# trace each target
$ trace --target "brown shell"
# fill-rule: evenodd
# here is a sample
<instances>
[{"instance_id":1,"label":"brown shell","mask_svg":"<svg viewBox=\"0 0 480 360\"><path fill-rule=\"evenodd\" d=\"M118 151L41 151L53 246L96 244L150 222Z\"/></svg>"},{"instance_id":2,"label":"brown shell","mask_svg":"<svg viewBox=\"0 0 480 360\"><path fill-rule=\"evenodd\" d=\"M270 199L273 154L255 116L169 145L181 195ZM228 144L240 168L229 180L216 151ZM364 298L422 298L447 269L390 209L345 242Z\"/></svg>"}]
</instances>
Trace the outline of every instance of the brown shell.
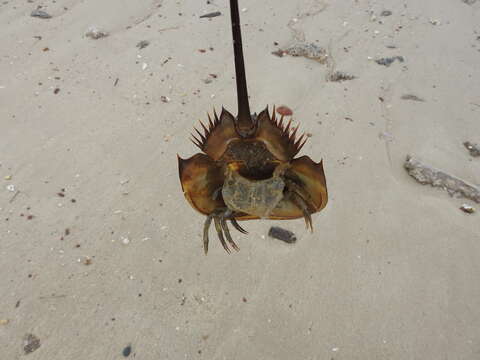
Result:
<instances>
[{"instance_id":1,"label":"brown shell","mask_svg":"<svg viewBox=\"0 0 480 360\"><path fill-rule=\"evenodd\" d=\"M197 146L212 159L216 161L220 159L225 152L229 143L235 140L240 140L257 141L262 142L271 153L280 161L290 161L301 149L304 145L307 139L304 134L297 139L296 136L298 127L292 128L292 121L291 119L284 125L284 115L279 119L276 118L274 106L272 116L269 115L268 107L256 117L255 122L256 130L253 135L246 138L242 137L235 123L235 119L233 115L223 108L219 119L214 109L214 120L208 115L209 120L207 126L200 122L204 132L203 134L195 128L198 137L192 134L192 141Z\"/></svg>"},{"instance_id":2,"label":"brown shell","mask_svg":"<svg viewBox=\"0 0 480 360\"><path fill-rule=\"evenodd\" d=\"M191 205L202 214L209 215L216 209L225 207L221 194L221 189L225 180L225 175L221 159L231 142L256 141L261 142L275 156L275 162L290 162L289 174L301 187L311 201L312 206L311 213L318 212L326 206L328 198L325 176L322 162L316 163L307 156L293 159L303 146L306 140L303 135L299 139L295 139L298 127L291 129L291 120L285 125L283 116L278 120L275 116L275 108L271 118L267 108L256 117L256 131L247 138L243 138L236 127L235 118L223 108L220 117L214 112L214 121L209 117L208 127L201 123L204 133L196 130L198 137L192 135L194 143L206 154L197 154L190 158L185 160L178 158L180 178L185 196ZM270 214L268 219L291 219L300 218L304 216L301 210L289 198L284 198ZM256 219L260 217L249 214L238 216L236 220L244 220Z\"/></svg>"},{"instance_id":3,"label":"brown shell","mask_svg":"<svg viewBox=\"0 0 480 360\"><path fill-rule=\"evenodd\" d=\"M226 206L220 196L217 196L221 190L224 180L224 178L220 168L216 166L215 162L206 155L202 154L197 154L185 160L178 156L179 172L182 189L186 198L193 208L205 215L211 214L214 210Z\"/></svg>"}]
</instances>

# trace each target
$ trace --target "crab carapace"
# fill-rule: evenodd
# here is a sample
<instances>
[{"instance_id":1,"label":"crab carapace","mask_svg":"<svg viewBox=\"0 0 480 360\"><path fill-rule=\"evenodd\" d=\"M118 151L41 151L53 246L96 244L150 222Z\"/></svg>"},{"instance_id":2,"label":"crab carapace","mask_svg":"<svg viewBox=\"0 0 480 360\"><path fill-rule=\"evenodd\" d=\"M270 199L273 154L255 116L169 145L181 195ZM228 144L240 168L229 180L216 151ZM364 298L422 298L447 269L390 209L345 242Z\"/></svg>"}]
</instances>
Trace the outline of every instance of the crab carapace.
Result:
<instances>
[{"instance_id":1,"label":"crab carapace","mask_svg":"<svg viewBox=\"0 0 480 360\"><path fill-rule=\"evenodd\" d=\"M208 123L199 122L203 132L196 129L191 141L203 151L185 160L178 157L180 180L185 197L193 208L206 216L203 232L204 252L208 253L209 229L213 220L220 242L226 251L230 253L230 247L239 250L231 236L227 223L229 220L235 229L245 234L247 232L239 225L238 220L267 219L274 219L278 220L304 218L308 229L313 230L311 214L322 210L327 204L327 188L322 161L316 163L307 156L295 157L306 142L307 137L303 135L297 138L298 126L293 128L290 121L284 123L284 117L276 118L274 107L270 115L268 108L257 114L251 114L249 104L244 63L238 5L238 0L230 0L230 7L232 27L238 103L238 114L236 118L223 107L219 117L214 109L213 119L208 114Z\"/></svg>"}]
</instances>

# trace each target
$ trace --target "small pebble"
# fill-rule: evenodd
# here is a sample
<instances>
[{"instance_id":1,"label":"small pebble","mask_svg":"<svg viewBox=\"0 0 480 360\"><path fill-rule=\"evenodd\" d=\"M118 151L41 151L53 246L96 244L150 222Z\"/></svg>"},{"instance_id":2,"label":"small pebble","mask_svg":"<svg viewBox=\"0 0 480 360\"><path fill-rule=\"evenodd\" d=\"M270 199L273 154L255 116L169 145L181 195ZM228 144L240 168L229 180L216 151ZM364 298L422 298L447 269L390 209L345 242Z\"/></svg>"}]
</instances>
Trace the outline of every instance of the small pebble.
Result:
<instances>
[{"instance_id":1,"label":"small pebble","mask_svg":"<svg viewBox=\"0 0 480 360\"><path fill-rule=\"evenodd\" d=\"M405 94L401 96L402 101L403 100L409 100L421 102L425 102L425 100L413 94Z\"/></svg>"},{"instance_id":2,"label":"small pebble","mask_svg":"<svg viewBox=\"0 0 480 360\"><path fill-rule=\"evenodd\" d=\"M32 334L26 334L23 340L23 347L25 354L29 354L33 352L39 348L41 344L40 343L40 339L34 335Z\"/></svg>"},{"instance_id":3,"label":"small pebble","mask_svg":"<svg viewBox=\"0 0 480 360\"><path fill-rule=\"evenodd\" d=\"M221 16L221 12L217 11L215 12L213 12L205 14L200 16L200 18L211 18L219 16Z\"/></svg>"},{"instance_id":4,"label":"small pebble","mask_svg":"<svg viewBox=\"0 0 480 360\"><path fill-rule=\"evenodd\" d=\"M128 357L131 353L132 349L131 345L126 346L123 350L122 353L122 354L124 357Z\"/></svg>"},{"instance_id":5,"label":"small pebble","mask_svg":"<svg viewBox=\"0 0 480 360\"><path fill-rule=\"evenodd\" d=\"M33 11L32 10L31 15L32 17L36 17L44 19L48 19L52 17L51 15L46 12L42 10L37 9Z\"/></svg>"},{"instance_id":6,"label":"small pebble","mask_svg":"<svg viewBox=\"0 0 480 360\"><path fill-rule=\"evenodd\" d=\"M150 45L150 42L146 40L141 40L143 41L138 42L136 46L138 48L141 50Z\"/></svg>"},{"instance_id":7,"label":"small pebble","mask_svg":"<svg viewBox=\"0 0 480 360\"><path fill-rule=\"evenodd\" d=\"M267 235L275 239L277 239L283 241L287 243L295 243L297 239L294 233L288 230L278 227L271 227Z\"/></svg>"},{"instance_id":8,"label":"small pebble","mask_svg":"<svg viewBox=\"0 0 480 360\"><path fill-rule=\"evenodd\" d=\"M380 65L387 66L387 67L397 60L403 63L404 61L404 57L402 56L393 56L395 57L382 58L375 60L376 63Z\"/></svg>"},{"instance_id":9,"label":"small pebble","mask_svg":"<svg viewBox=\"0 0 480 360\"><path fill-rule=\"evenodd\" d=\"M335 82L339 82L344 81L351 80L355 79L355 76L350 74L338 71L335 72L328 76L328 81Z\"/></svg>"},{"instance_id":10,"label":"small pebble","mask_svg":"<svg viewBox=\"0 0 480 360\"><path fill-rule=\"evenodd\" d=\"M470 214L471 214L475 213L476 209L473 207L467 204L463 204L460 208L463 212Z\"/></svg>"},{"instance_id":11,"label":"small pebble","mask_svg":"<svg viewBox=\"0 0 480 360\"><path fill-rule=\"evenodd\" d=\"M95 40L105 37L109 35L108 32L101 30L94 26L90 26L92 27L88 28L85 34L85 36Z\"/></svg>"},{"instance_id":12,"label":"small pebble","mask_svg":"<svg viewBox=\"0 0 480 360\"><path fill-rule=\"evenodd\" d=\"M385 17L390 16L392 15L392 11L388 10L383 10L380 15Z\"/></svg>"},{"instance_id":13,"label":"small pebble","mask_svg":"<svg viewBox=\"0 0 480 360\"><path fill-rule=\"evenodd\" d=\"M473 157L480 157L480 145L467 141L463 143L463 144L467 150L469 150L470 155Z\"/></svg>"}]
</instances>

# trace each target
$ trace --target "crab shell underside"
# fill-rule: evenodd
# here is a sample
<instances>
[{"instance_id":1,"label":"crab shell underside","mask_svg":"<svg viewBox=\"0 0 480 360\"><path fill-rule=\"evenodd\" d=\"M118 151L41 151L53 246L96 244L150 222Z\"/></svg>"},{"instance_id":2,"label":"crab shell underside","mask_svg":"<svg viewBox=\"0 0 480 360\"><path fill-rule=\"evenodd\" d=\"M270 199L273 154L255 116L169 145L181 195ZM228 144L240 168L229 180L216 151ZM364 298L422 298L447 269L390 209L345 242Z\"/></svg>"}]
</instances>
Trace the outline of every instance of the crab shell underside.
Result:
<instances>
[{"instance_id":1,"label":"crab shell underside","mask_svg":"<svg viewBox=\"0 0 480 360\"><path fill-rule=\"evenodd\" d=\"M193 136L193 142L203 151L185 160L178 157L180 180L185 197L193 208L207 216L226 206L222 193L229 167L233 163L239 170L238 178L247 179L254 187L256 183L272 177L276 167L282 165L287 169L285 175L309 199L309 213L318 212L326 206L328 199L326 181L322 161L316 163L306 156L293 159L307 141L305 136L295 139L298 127L291 129L291 119L287 124L283 123L283 116L278 120L275 115L275 107L271 117L267 108L254 118L254 129L246 136L239 127L234 116L223 108L219 118L214 110L214 121L210 117L207 126L200 122L204 133L195 129L199 137ZM249 220L263 218L279 220L302 218L304 214L297 204L286 195L264 216L239 211L234 216L236 220ZM237 196L248 196L247 192L237 194Z\"/></svg>"}]
</instances>

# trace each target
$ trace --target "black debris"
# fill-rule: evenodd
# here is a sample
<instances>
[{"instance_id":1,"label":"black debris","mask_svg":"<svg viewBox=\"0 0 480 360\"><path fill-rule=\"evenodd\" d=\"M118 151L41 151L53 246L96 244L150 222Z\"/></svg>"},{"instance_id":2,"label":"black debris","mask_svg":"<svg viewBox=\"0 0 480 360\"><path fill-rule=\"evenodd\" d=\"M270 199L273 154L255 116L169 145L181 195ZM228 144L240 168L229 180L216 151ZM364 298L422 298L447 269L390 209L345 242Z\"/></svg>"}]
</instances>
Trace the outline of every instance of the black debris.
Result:
<instances>
[{"instance_id":1,"label":"black debris","mask_svg":"<svg viewBox=\"0 0 480 360\"><path fill-rule=\"evenodd\" d=\"M351 80L355 79L355 76L351 75L350 74L338 71L335 72L329 75L327 80L331 82L339 82L344 81Z\"/></svg>"},{"instance_id":2,"label":"black debris","mask_svg":"<svg viewBox=\"0 0 480 360\"><path fill-rule=\"evenodd\" d=\"M268 236L285 242L291 244L291 243L295 243L297 239L294 233L288 230L278 227L273 226L275 227L271 227L268 233Z\"/></svg>"},{"instance_id":3,"label":"black debris","mask_svg":"<svg viewBox=\"0 0 480 360\"><path fill-rule=\"evenodd\" d=\"M217 12L213 12L205 14L200 16L200 18L211 18L219 16L221 16L221 12L219 11L215 11Z\"/></svg>"},{"instance_id":4,"label":"black debris","mask_svg":"<svg viewBox=\"0 0 480 360\"><path fill-rule=\"evenodd\" d=\"M131 353L132 349L132 347L133 346L129 345L127 346L123 349L122 354L124 357L128 357Z\"/></svg>"},{"instance_id":5,"label":"black debris","mask_svg":"<svg viewBox=\"0 0 480 360\"><path fill-rule=\"evenodd\" d=\"M470 155L473 157L480 157L480 146L479 144L475 144L468 141L463 143L466 149L469 150Z\"/></svg>"},{"instance_id":6,"label":"black debris","mask_svg":"<svg viewBox=\"0 0 480 360\"><path fill-rule=\"evenodd\" d=\"M413 94L405 94L401 96L401 99L406 100L416 101L421 102L425 102L425 100L424 99L417 96Z\"/></svg>"},{"instance_id":7,"label":"black debris","mask_svg":"<svg viewBox=\"0 0 480 360\"><path fill-rule=\"evenodd\" d=\"M31 334L27 334L24 336L23 343L23 347L25 354L29 354L33 352L39 348L41 344L40 343L40 339L35 336L36 335Z\"/></svg>"},{"instance_id":8,"label":"black debris","mask_svg":"<svg viewBox=\"0 0 480 360\"><path fill-rule=\"evenodd\" d=\"M137 48L142 49L150 45L150 42L146 40L141 40L143 41L138 42L136 46Z\"/></svg>"},{"instance_id":9,"label":"black debris","mask_svg":"<svg viewBox=\"0 0 480 360\"><path fill-rule=\"evenodd\" d=\"M31 12L31 16L34 17L36 17L44 19L48 19L52 17L51 15L46 12L42 10L36 9Z\"/></svg>"},{"instance_id":10,"label":"black debris","mask_svg":"<svg viewBox=\"0 0 480 360\"><path fill-rule=\"evenodd\" d=\"M404 62L404 57L402 56L395 56L393 57L383 58L375 60L376 63L380 65L387 66L387 67L391 65L394 61L398 60L400 62Z\"/></svg>"}]
</instances>

